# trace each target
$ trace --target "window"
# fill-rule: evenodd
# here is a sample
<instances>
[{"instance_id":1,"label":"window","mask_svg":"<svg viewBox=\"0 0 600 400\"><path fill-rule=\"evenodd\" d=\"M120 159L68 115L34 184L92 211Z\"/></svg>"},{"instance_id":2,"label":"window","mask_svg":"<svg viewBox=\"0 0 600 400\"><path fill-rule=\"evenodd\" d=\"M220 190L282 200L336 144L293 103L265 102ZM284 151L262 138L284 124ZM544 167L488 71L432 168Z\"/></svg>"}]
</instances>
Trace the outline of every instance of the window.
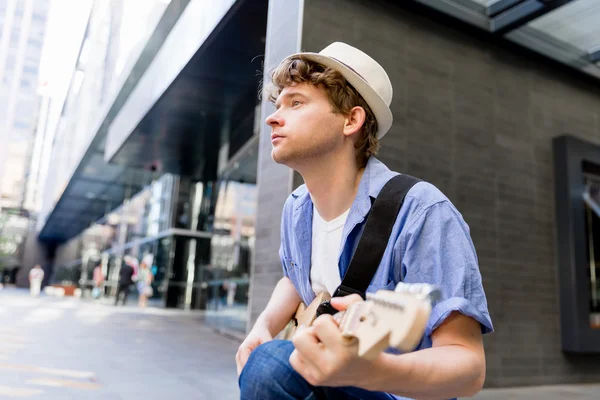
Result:
<instances>
[{"instance_id":1,"label":"window","mask_svg":"<svg viewBox=\"0 0 600 400\"><path fill-rule=\"evenodd\" d=\"M32 74L34 75L37 74L38 71L37 66L25 65L23 68L23 73Z\"/></svg>"},{"instance_id":2,"label":"window","mask_svg":"<svg viewBox=\"0 0 600 400\"><path fill-rule=\"evenodd\" d=\"M9 52L9 53L6 58L5 65L5 71L13 71L16 63L16 56L15 52Z\"/></svg>"},{"instance_id":3,"label":"window","mask_svg":"<svg viewBox=\"0 0 600 400\"><path fill-rule=\"evenodd\" d=\"M593 353L600 354L600 293L598 284L600 248L600 146L582 140L573 136L561 136L553 139L555 172L556 241L558 260L559 291L561 308L561 334L563 351L574 353Z\"/></svg>"},{"instance_id":4,"label":"window","mask_svg":"<svg viewBox=\"0 0 600 400\"><path fill-rule=\"evenodd\" d=\"M37 48L32 47L28 47L26 50L25 57L25 62L30 63L28 64L38 65L40 61L41 53L41 51Z\"/></svg>"},{"instance_id":5,"label":"window","mask_svg":"<svg viewBox=\"0 0 600 400\"><path fill-rule=\"evenodd\" d=\"M42 44L40 40L32 38L31 37L28 41L28 46L31 46L36 48L40 48Z\"/></svg>"},{"instance_id":6,"label":"window","mask_svg":"<svg viewBox=\"0 0 600 400\"><path fill-rule=\"evenodd\" d=\"M19 101L21 102L17 103L15 111L15 115L19 118L25 118L30 116L34 114L35 108L35 103L31 101Z\"/></svg>"},{"instance_id":7,"label":"window","mask_svg":"<svg viewBox=\"0 0 600 400\"><path fill-rule=\"evenodd\" d=\"M14 122L14 128L19 129L25 129L25 130L29 128L29 126L28 122L22 121L23 120L18 120Z\"/></svg>"},{"instance_id":8,"label":"window","mask_svg":"<svg viewBox=\"0 0 600 400\"><path fill-rule=\"evenodd\" d=\"M20 29L15 29L16 27L12 29L10 40L10 44L15 46L18 45L20 34Z\"/></svg>"},{"instance_id":9,"label":"window","mask_svg":"<svg viewBox=\"0 0 600 400\"><path fill-rule=\"evenodd\" d=\"M46 19L44 14L34 12L32 15L32 20L38 22L45 22L45 18Z\"/></svg>"},{"instance_id":10,"label":"window","mask_svg":"<svg viewBox=\"0 0 600 400\"><path fill-rule=\"evenodd\" d=\"M14 12L14 16L17 17L22 18L24 10L24 6L22 1L17 1Z\"/></svg>"}]
</instances>

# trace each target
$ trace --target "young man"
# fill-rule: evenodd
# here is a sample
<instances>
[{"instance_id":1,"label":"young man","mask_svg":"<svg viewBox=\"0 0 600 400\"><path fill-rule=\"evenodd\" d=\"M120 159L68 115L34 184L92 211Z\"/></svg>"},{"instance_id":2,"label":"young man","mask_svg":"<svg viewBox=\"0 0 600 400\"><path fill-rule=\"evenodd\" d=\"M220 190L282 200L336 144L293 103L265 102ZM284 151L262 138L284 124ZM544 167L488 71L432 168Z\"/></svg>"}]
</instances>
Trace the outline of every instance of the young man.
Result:
<instances>
[{"instance_id":1,"label":"young man","mask_svg":"<svg viewBox=\"0 0 600 400\"><path fill-rule=\"evenodd\" d=\"M342 43L333 43L318 54L300 53L286 58L272 74L272 84L266 88L277 109L266 121L272 128L272 159L301 173L305 183L287 198L283 211L280 254L285 275L277 285L268 304L236 355L242 399L298 399L319 398L378 399L403 398L446 398L475 395L481 388L485 378L485 358L481 335L493 330L481 281L477 258L467 226L461 215L446 197L431 184L419 182L410 189L399 212L383 258L367 291L393 290L398 282L435 284L442 289L442 299L434 305L423 339L416 351L402 355L382 353L373 362L360 359L345 346L336 323L330 315L321 315L311 328L305 329L291 341L271 340L285 327L301 301L309 304L320 291L334 292L347 269L363 229L372 203L386 182L396 175L374 157L380 138L391 128L392 116L389 106L392 98L391 82L383 68L362 51ZM361 298L357 295L333 298L332 305L340 311Z\"/></svg>"}]
</instances>

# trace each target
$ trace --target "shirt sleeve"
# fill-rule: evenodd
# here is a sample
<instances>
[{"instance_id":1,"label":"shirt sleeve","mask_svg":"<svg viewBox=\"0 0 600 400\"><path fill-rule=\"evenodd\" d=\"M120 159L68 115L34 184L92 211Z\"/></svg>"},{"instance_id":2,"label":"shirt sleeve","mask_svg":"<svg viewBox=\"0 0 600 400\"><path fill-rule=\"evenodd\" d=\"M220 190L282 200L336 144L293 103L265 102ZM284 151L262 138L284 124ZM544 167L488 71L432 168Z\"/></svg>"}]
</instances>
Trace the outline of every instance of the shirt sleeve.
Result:
<instances>
[{"instance_id":1,"label":"shirt sleeve","mask_svg":"<svg viewBox=\"0 0 600 400\"><path fill-rule=\"evenodd\" d=\"M475 249L471 239L468 226L460 214L450 202L446 200L429 206L407 222L407 227L400 236L401 244L403 281L407 283L427 283L437 285L442 291L441 299L434 305L424 334L428 336L455 310L478 321L481 325L483 334L493 332L493 327L488 309Z\"/></svg>"},{"instance_id":2,"label":"shirt sleeve","mask_svg":"<svg viewBox=\"0 0 600 400\"><path fill-rule=\"evenodd\" d=\"M279 252L279 256L280 258L283 271L283 276L289 278L289 273L287 269L284 255L283 248L283 244L281 244L280 247Z\"/></svg>"},{"instance_id":3,"label":"shirt sleeve","mask_svg":"<svg viewBox=\"0 0 600 400\"><path fill-rule=\"evenodd\" d=\"M288 264L285 258L290 256L286 256L286 250L289 246L289 239L287 230L290 218L290 214L292 209L293 199L291 195L286 199L283 207L281 220L280 233L280 242L279 255L282 267L284 277L290 277L288 268Z\"/></svg>"}]
</instances>

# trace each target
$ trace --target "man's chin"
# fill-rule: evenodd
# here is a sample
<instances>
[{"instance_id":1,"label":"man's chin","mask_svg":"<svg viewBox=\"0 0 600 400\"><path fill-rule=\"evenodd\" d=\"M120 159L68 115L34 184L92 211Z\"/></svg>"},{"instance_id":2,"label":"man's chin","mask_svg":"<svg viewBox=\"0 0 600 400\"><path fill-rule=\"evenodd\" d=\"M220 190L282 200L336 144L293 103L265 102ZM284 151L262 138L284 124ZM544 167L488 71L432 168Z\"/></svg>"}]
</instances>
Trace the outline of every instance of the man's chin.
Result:
<instances>
[{"instance_id":1,"label":"man's chin","mask_svg":"<svg viewBox=\"0 0 600 400\"><path fill-rule=\"evenodd\" d=\"M271 155L274 162L278 164L287 165L286 160L286 159L283 155L276 151L276 149L273 149Z\"/></svg>"}]
</instances>

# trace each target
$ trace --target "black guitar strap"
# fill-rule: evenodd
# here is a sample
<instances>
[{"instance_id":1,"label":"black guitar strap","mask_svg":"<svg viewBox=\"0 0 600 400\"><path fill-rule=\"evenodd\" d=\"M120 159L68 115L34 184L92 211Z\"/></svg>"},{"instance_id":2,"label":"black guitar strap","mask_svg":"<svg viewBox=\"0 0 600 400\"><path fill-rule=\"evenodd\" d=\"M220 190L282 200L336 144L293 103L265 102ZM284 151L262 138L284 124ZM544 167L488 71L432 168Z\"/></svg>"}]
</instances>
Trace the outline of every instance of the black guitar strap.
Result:
<instances>
[{"instance_id":1,"label":"black guitar strap","mask_svg":"<svg viewBox=\"0 0 600 400\"><path fill-rule=\"evenodd\" d=\"M399 211L409 190L421 180L411 176L402 174L394 177L386 183L375 200L368 215L366 225L347 271L340 285L331 297L344 296L357 293L365 298L366 291L378 268L386 248ZM329 302L325 302L317 309L317 315L329 313L333 314L337 311L330 306Z\"/></svg>"}]
</instances>

